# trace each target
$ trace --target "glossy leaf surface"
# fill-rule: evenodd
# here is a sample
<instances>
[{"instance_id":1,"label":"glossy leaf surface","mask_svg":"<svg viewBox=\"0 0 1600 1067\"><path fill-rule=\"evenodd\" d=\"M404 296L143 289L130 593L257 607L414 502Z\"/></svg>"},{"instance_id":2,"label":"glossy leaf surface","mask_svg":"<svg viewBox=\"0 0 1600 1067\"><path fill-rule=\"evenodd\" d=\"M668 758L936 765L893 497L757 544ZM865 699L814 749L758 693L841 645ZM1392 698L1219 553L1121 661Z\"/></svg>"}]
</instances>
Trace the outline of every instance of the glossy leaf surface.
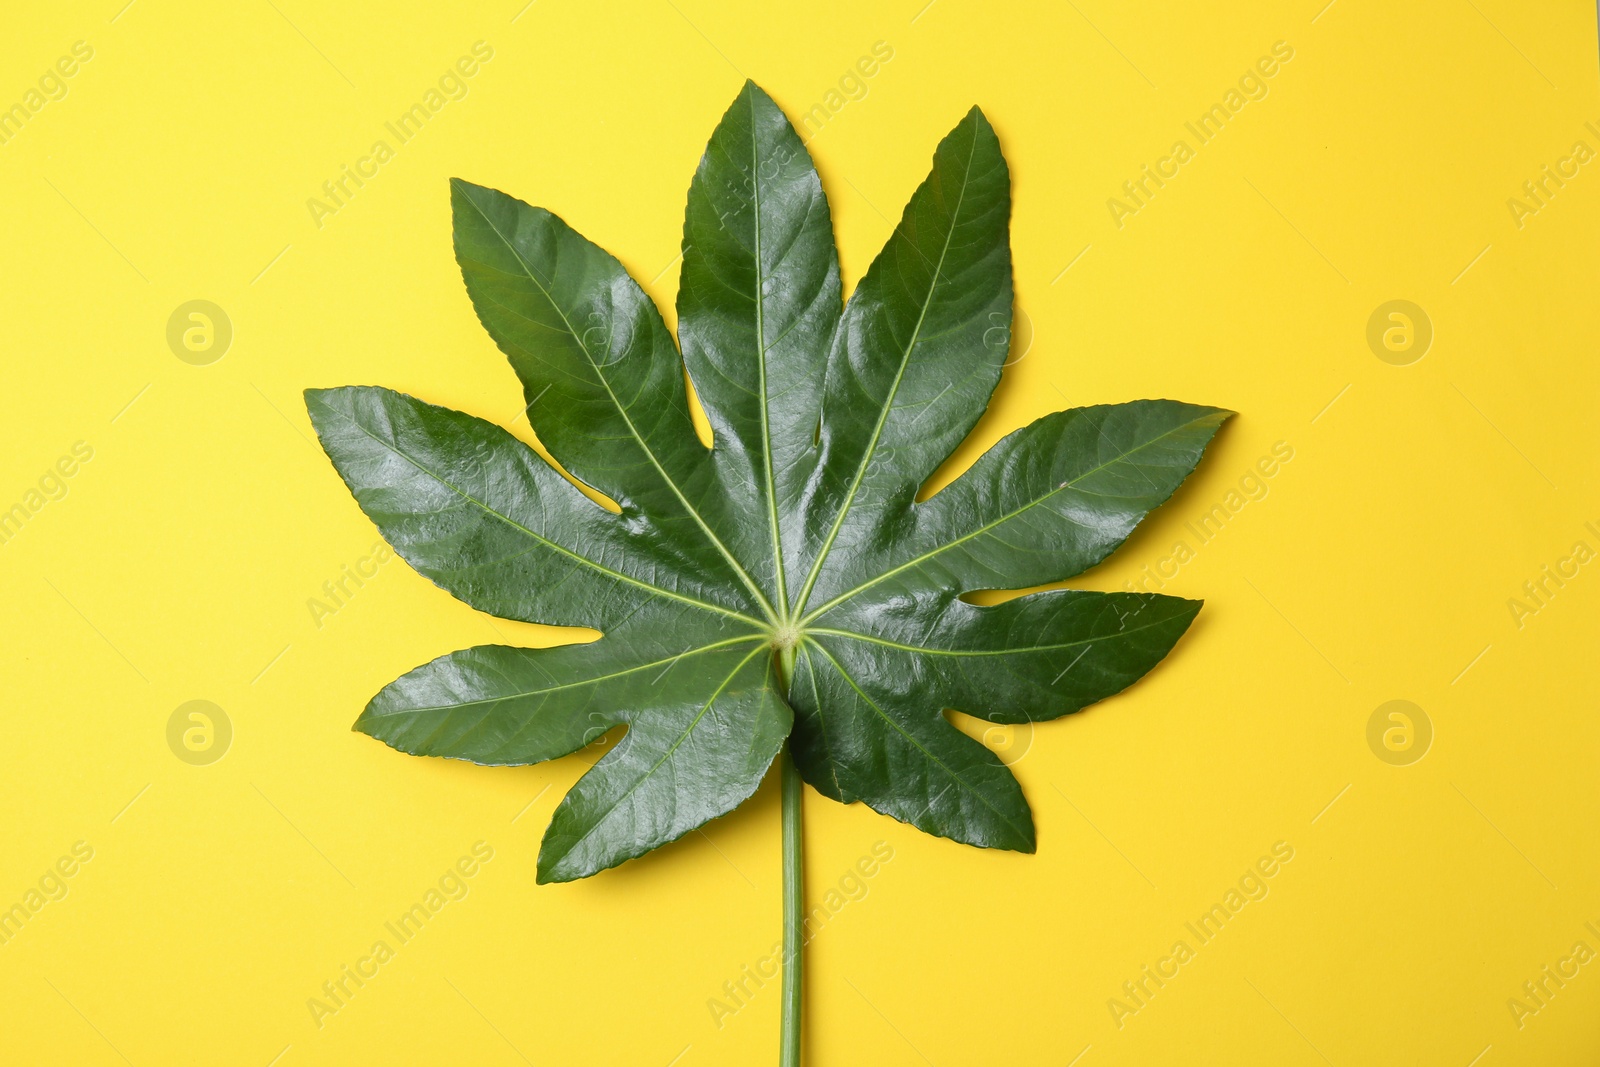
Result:
<instances>
[{"instance_id":1,"label":"glossy leaf surface","mask_svg":"<svg viewBox=\"0 0 1600 1067\"><path fill-rule=\"evenodd\" d=\"M538 649L488 645L454 652L408 672L374 696L355 727L404 752L520 766L568 755L619 726L627 731L559 804L538 858L541 882L578 879L645 853L731 810L752 794L786 741L805 780L828 797L869 806L932 833L975 845L1033 851L1035 830L1019 784L994 753L950 724L947 708L1005 724L1052 720L1125 689L1169 653L1200 604L1153 594L1052 589L979 608L961 594L1058 583L1104 560L1192 471L1228 411L1157 399L1050 414L1004 438L953 483L919 504L918 490L983 415L1008 353L1012 302L1009 174L994 131L976 107L943 139L891 238L844 304L827 200L806 148L773 100L747 82L715 131L689 188L676 343L655 306L621 264L550 212L470 182L452 182L456 254L473 308L520 378L530 423L561 469L496 425L377 386L307 391L307 405L322 444L362 509L413 568L472 607L513 620L597 628L597 642ZM708 450L693 430L685 371L713 429ZM620 515L593 502L567 475L616 500Z\"/></svg>"}]
</instances>

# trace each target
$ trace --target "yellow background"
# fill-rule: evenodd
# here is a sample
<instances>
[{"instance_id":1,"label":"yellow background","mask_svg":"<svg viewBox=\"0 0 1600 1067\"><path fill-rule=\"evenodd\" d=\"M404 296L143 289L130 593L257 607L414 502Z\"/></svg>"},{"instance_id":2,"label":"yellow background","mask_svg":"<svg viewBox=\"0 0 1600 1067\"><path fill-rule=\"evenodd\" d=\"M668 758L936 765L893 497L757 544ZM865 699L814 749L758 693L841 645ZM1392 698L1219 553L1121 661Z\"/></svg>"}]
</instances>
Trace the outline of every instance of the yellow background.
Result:
<instances>
[{"instance_id":1,"label":"yellow background","mask_svg":"<svg viewBox=\"0 0 1600 1067\"><path fill-rule=\"evenodd\" d=\"M1013 170L1016 292L1033 329L959 466L1007 431L1057 407L1163 395L1238 409L1189 485L1120 552L1077 585L1120 589L1185 539L1196 553L1163 588L1207 603L1192 633L1147 681L1081 716L992 742L1005 746L1037 814L1038 855L980 853L808 795L805 853L813 902L881 839L894 855L808 947L808 1047L812 1064L1591 1064L1600 1059L1600 963L1591 962L1520 1026L1506 1002L1600 927L1594 652L1600 565L1591 563L1519 627L1507 602L1600 525L1594 430L1600 253L1600 163L1590 163L1519 229L1506 202L1600 125L1594 6L1497 0L1175 5L931 3L831 3L802 14L703 2L332 5L104 0L13 11L0 44L0 105L10 106L79 39L95 54L0 152L4 388L0 390L0 509L19 502L78 440L94 455L0 550L5 699L0 907L18 901L79 840L95 854L0 952L0 1061L87 1064L752 1064L774 1060L779 996L770 985L718 1028L707 1003L779 937L779 834L775 791L649 858L575 885L535 887L533 858L553 805L596 752L537 768L493 769L403 757L348 728L370 694L413 665L471 643L551 643L561 633L477 615L394 560L319 628L306 604L377 539L311 438L302 388L378 382L528 431L512 373L474 319L450 251L447 178L456 174L551 208L619 257L670 308L686 187L709 132L747 75L798 117L882 40L895 54L809 141L832 203L848 287L881 245L941 135L976 101L996 125ZM1256 99L1120 229L1105 204L1280 40L1295 50ZM319 1029L306 1005L479 840L495 853L444 910ZM1119 1029L1108 1003L1280 840L1295 854L1218 936ZM1393 367L1367 347L1367 317L1392 298L1425 308L1436 336L1420 362ZM235 337L221 361L193 367L167 348L167 317L192 298L224 307ZM194 698L223 707L235 734L220 762L191 767L167 747L168 716ZM1389 766L1367 746L1368 717L1394 698L1423 708L1435 737L1420 763ZM403 147L383 130L479 39L495 51L455 100ZM1202 548L1187 531L1280 440L1295 456ZM382 137L396 156L319 229L305 203Z\"/></svg>"}]
</instances>

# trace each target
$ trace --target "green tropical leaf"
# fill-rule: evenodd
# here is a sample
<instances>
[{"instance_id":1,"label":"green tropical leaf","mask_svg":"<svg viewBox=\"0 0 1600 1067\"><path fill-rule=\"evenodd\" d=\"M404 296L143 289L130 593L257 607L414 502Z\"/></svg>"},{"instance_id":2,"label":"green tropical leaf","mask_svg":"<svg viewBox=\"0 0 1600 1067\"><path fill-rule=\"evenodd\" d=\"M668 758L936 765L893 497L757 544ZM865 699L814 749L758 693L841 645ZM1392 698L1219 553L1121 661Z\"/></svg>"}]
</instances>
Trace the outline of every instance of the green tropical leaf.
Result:
<instances>
[{"instance_id":1,"label":"green tropical leaf","mask_svg":"<svg viewBox=\"0 0 1600 1067\"><path fill-rule=\"evenodd\" d=\"M827 199L808 153L779 107L747 82L715 131L688 190L676 344L656 307L618 261L550 212L460 179L452 183L456 254L473 308L522 381L530 423L559 467L498 426L376 386L307 390L307 406L320 441L362 509L411 566L468 605L510 619L599 629L598 641L550 648L478 647L450 653L403 675L373 697L355 727L403 752L500 765L536 763L573 753L619 725L627 731L558 805L539 856L539 881L579 879L647 852L729 812L752 794L785 744L806 782L837 801L859 801L928 832L975 845L1033 851L1033 819L1018 782L994 753L950 724L947 709L1006 724L1051 720L1117 693L1151 670L1184 634L1200 603L1166 596L1056 588L977 607L963 593L1033 588L1076 576L1105 558L1185 480L1229 411L1160 399L1059 411L1010 434L940 492L919 503L919 490L983 415L1008 353L1012 300L1009 174L994 131L976 107L943 140L890 239L844 306ZM709 450L692 427L686 373L713 431ZM575 482L614 499L619 512L597 505Z\"/></svg>"}]
</instances>

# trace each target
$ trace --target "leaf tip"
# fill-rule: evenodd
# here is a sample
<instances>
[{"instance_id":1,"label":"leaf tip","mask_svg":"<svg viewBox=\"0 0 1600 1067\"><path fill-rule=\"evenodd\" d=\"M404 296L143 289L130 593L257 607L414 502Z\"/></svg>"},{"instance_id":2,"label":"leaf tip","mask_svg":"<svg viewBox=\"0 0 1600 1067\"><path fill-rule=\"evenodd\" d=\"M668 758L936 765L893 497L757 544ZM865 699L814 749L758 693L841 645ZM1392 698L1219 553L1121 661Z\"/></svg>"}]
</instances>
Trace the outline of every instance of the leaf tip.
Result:
<instances>
[{"instance_id":1,"label":"leaf tip","mask_svg":"<svg viewBox=\"0 0 1600 1067\"><path fill-rule=\"evenodd\" d=\"M450 177L450 184L452 204L458 211L463 203L476 204L477 199L486 194L494 194L499 191L478 184L459 177Z\"/></svg>"},{"instance_id":2,"label":"leaf tip","mask_svg":"<svg viewBox=\"0 0 1600 1067\"><path fill-rule=\"evenodd\" d=\"M963 118L963 122L971 122L981 131L986 131L989 135L994 136L994 129L980 105L974 104Z\"/></svg>"},{"instance_id":3,"label":"leaf tip","mask_svg":"<svg viewBox=\"0 0 1600 1067\"><path fill-rule=\"evenodd\" d=\"M349 417L354 409L356 399L361 393L371 391L373 387L351 386L338 386L322 388L307 388L302 392L307 414L318 440L327 448L325 435L329 428L340 416Z\"/></svg>"},{"instance_id":4,"label":"leaf tip","mask_svg":"<svg viewBox=\"0 0 1600 1067\"><path fill-rule=\"evenodd\" d=\"M566 863L566 854L556 858L548 851L549 839L549 830L547 829L546 838L541 847L536 863L536 884L543 885L563 883L580 879L596 872L590 871L574 870L571 865Z\"/></svg>"},{"instance_id":5,"label":"leaf tip","mask_svg":"<svg viewBox=\"0 0 1600 1067\"><path fill-rule=\"evenodd\" d=\"M1027 806L1026 834L1021 843L1021 847L1014 850L1025 854L1035 854L1037 850L1037 834L1036 827L1032 812L1031 806Z\"/></svg>"},{"instance_id":6,"label":"leaf tip","mask_svg":"<svg viewBox=\"0 0 1600 1067\"><path fill-rule=\"evenodd\" d=\"M1028 818L1025 826L1012 825L1011 829L1015 831L1015 836L1007 840L986 843L984 847L1030 855L1037 853L1037 837L1030 807L1028 814Z\"/></svg>"},{"instance_id":7,"label":"leaf tip","mask_svg":"<svg viewBox=\"0 0 1600 1067\"><path fill-rule=\"evenodd\" d=\"M781 113L781 109L769 94L758 84L752 79L746 78L730 108L738 108L742 103L748 107L752 116L756 114L758 110L771 109Z\"/></svg>"}]
</instances>

